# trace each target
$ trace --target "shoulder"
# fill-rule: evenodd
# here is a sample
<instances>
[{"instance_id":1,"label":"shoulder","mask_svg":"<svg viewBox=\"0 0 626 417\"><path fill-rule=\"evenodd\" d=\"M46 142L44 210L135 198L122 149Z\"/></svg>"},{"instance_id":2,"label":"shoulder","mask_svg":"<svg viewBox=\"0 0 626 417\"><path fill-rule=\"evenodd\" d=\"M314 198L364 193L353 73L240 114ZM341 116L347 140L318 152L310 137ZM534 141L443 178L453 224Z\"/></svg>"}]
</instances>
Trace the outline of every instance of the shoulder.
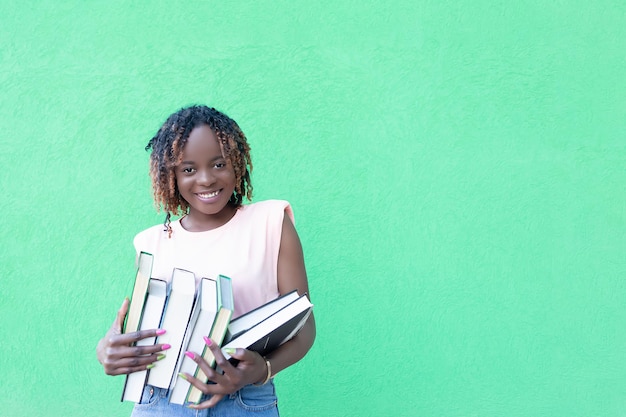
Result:
<instances>
[{"instance_id":1,"label":"shoulder","mask_svg":"<svg viewBox=\"0 0 626 417\"><path fill-rule=\"evenodd\" d=\"M292 208L289 202L285 200L265 200L263 201L257 202L244 206L244 211L248 211L249 214L253 216L260 216L277 219L282 223L285 214L287 214L293 224L295 221Z\"/></svg>"},{"instance_id":2,"label":"shoulder","mask_svg":"<svg viewBox=\"0 0 626 417\"><path fill-rule=\"evenodd\" d=\"M256 217L276 218L281 221L286 213L294 224L294 217L292 208L289 202L285 200L266 200L257 202L242 206L243 213L249 216Z\"/></svg>"},{"instance_id":3,"label":"shoulder","mask_svg":"<svg viewBox=\"0 0 626 417\"><path fill-rule=\"evenodd\" d=\"M139 250L139 248L144 248L151 243L159 239L164 236L167 236L167 233L163 224L159 224L151 227L142 231L135 235L133 242L134 246Z\"/></svg>"}]
</instances>

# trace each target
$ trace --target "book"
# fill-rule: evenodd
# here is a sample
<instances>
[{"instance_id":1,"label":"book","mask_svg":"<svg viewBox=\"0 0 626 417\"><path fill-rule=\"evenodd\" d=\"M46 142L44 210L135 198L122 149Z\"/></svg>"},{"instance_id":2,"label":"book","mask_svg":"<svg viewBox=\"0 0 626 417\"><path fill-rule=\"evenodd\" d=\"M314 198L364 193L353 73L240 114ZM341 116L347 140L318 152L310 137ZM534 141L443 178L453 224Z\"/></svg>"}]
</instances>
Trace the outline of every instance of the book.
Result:
<instances>
[{"instance_id":1,"label":"book","mask_svg":"<svg viewBox=\"0 0 626 417\"><path fill-rule=\"evenodd\" d=\"M196 325L200 310L199 300L198 296L199 294L197 289L195 294L193 308L185 330L182 345L177 359L175 368L172 374L172 378L170 382L168 399L171 403L171 394L172 394L176 384L181 379L177 377L180 371L184 359L188 359L185 354L188 349L188 345Z\"/></svg>"},{"instance_id":2,"label":"book","mask_svg":"<svg viewBox=\"0 0 626 417\"><path fill-rule=\"evenodd\" d=\"M159 327L164 309L167 295L167 282L152 277L149 281L148 292L140 325L139 330L155 329ZM140 402L148 373L148 370L135 372L127 375L121 401ZM147 346L152 345L156 342L156 337L151 337L140 340L136 342L136 346Z\"/></svg>"},{"instance_id":3,"label":"book","mask_svg":"<svg viewBox=\"0 0 626 417\"><path fill-rule=\"evenodd\" d=\"M147 383L160 388L169 389L172 382L176 375L175 371L178 365L187 330L194 308L196 289L195 276L192 272L181 269L175 268L172 275L169 293L162 321L161 328L165 329L166 333L158 337L156 343L170 344L171 348L165 352L165 358L155 363L155 367L149 371Z\"/></svg>"},{"instance_id":4,"label":"book","mask_svg":"<svg viewBox=\"0 0 626 417\"><path fill-rule=\"evenodd\" d=\"M203 352L206 346L203 337L210 335L217 314L218 298L218 284L217 280L208 278L203 278L199 286L196 304L198 307L198 312L187 346L186 350L194 352ZM184 404L188 394L191 384L186 379L178 378L170 394L169 402L176 404ZM183 355L179 372L184 372L193 375L196 373L197 363L190 358Z\"/></svg>"},{"instance_id":5,"label":"book","mask_svg":"<svg viewBox=\"0 0 626 417\"><path fill-rule=\"evenodd\" d=\"M313 306L310 302L306 294L305 294L268 316L266 309L254 309L253 314L259 321L254 325L238 335L234 335L231 339L224 342L222 349L225 357L236 365L237 361L229 356L224 350L227 348L245 348L256 352L263 356L267 355L284 343L293 338L302 327L311 313ZM256 310L260 311L254 314Z\"/></svg>"},{"instance_id":6,"label":"book","mask_svg":"<svg viewBox=\"0 0 626 417\"><path fill-rule=\"evenodd\" d=\"M125 323L123 327L123 333L130 333L138 330L141 319L148 290L149 281L152 270L153 258L152 254L145 252L140 252L137 263L137 269L129 308Z\"/></svg>"},{"instance_id":7,"label":"book","mask_svg":"<svg viewBox=\"0 0 626 417\"><path fill-rule=\"evenodd\" d=\"M221 345L223 341L234 310L234 304L231 278L221 275L218 278L218 303L217 314L212 328L209 337L216 344ZM191 385L187 397L187 401L198 404L203 394L197 387ZM201 354L204 359L211 367L215 366L215 359L213 354L209 348L205 345L202 350ZM206 374L197 366L195 377L204 383L208 381Z\"/></svg>"},{"instance_id":8,"label":"book","mask_svg":"<svg viewBox=\"0 0 626 417\"><path fill-rule=\"evenodd\" d=\"M294 290L286 294L282 295L271 301L238 317L230 322L225 339L227 341L231 340L279 310L294 301L299 297L297 290Z\"/></svg>"}]
</instances>

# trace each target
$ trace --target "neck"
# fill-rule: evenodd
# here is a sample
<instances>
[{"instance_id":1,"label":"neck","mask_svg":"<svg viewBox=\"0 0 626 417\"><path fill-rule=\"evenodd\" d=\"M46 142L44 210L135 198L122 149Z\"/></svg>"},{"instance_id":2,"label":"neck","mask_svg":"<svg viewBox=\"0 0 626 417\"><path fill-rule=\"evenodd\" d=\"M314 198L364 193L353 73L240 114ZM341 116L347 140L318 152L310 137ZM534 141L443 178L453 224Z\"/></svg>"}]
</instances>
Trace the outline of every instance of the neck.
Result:
<instances>
[{"instance_id":1,"label":"neck","mask_svg":"<svg viewBox=\"0 0 626 417\"><path fill-rule=\"evenodd\" d=\"M229 204L228 203L219 213L213 214L209 214L201 213L191 209L188 214L181 219L181 224L185 230L193 232L201 232L215 229L224 225L235 215L237 208Z\"/></svg>"}]
</instances>

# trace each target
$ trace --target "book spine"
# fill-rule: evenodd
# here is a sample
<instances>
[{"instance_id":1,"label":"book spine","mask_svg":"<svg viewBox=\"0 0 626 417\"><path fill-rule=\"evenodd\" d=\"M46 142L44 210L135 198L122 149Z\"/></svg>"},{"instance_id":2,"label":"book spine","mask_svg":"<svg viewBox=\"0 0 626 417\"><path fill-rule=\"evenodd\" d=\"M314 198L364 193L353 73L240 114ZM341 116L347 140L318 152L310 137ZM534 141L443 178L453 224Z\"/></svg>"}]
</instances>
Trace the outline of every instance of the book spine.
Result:
<instances>
[{"instance_id":1,"label":"book spine","mask_svg":"<svg viewBox=\"0 0 626 417\"><path fill-rule=\"evenodd\" d=\"M232 310L221 308L215 320L216 325L214 325L209 338L220 347L226 333L226 328L232 315ZM202 396L202 392L196 387L192 385L189 390L187 401L198 404ZM205 346L202 355L203 359L208 363L212 369L215 365L215 358L211 350ZM201 368L198 367L196 373L195 377L204 383L208 383L208 378ZM222 329L219 325L220 322L226 324L222 324Z\"/></svg>"},{"instance_id":2,"label":"book spine","mask_svg":"<svg viewBox=\"0 0 626 417\"><path fill-rule=\"evenodd\" d=\"M165 281L151 278L148 289L148 294L145 305L139 330L144 330L158 328L161 320L165 303L167 292L167 285ZM149 370L145 370L127 374L122 396L122 401L140 402ZM157 337L153 337L140 340L136 343L136 346L148 346L155 343Z\"/></svg>"},{"instance_id":3,"label":"book spine","mask_svg":"<svg viewBox=\"0 0 626 417\"><path fill-rule=\"evenodd\" d=\"M166 343L171 345L170 349L166 351L165 358L155 364L155 367L151 369L148 378L148 384L161 388L169 389L172 381L174 379L181 352L184 347L185 335L194 306L195 292L195 277L193 273L176 268L172 278L171 287L171 292L167 302L166 309L164 314L162 327L166 330L165 334L158 337L157 343Z\"/></svg>"}]
</instances>

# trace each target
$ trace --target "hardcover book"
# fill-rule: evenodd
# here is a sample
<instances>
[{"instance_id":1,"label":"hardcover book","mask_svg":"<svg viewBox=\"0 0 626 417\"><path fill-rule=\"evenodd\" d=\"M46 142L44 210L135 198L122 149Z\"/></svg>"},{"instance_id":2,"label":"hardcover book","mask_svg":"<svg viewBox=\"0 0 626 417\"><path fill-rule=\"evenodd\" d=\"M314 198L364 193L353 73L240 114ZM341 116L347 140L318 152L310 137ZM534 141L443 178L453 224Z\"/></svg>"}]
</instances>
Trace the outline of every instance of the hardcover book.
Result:
<instances>
[{"instance_id":1,"label":"hardcover book","mask_svg":"<svg viewBox=\"0 0 626 417\"><path fill-rule=\"evenodd\" d=\"M138 330L141 319L148 290L149 280L151 276L153 258L152 254L145 252L140 252L137 263L137 270L132 294L130 304L123 331L123 333L130 333Z\"/></svg>"},{"instance_id":2,"label":"hardcover book","mask_svg":"<svg viewBox=\"0 0 626 417\"><path fill-rule=\"evenodd\" d=\"M223 341L234 310L234 305L231 278L221 275L218 278L218 312L209 337L216 344L221 345ZM187 398L187 401L192 402L197 404L200 400L202 396L202 392L191 384ZM215 359L210 349L205 345L202 350L202 356L212 368L215 364ZM208 381L206 374L197 366L195 377L205 383Z\"/></svg>"},{"instance_id":3,"label":"hardcover book","mask_svg":"<svg viewBox=\"0 0 626 417\"><path fill-rule=\"evenodd\" d=\"M165 358L155 363L155 367L150 370L147 383L160 388L169 389L174 377L183 346L187 329L194 310L195 295L196 291L195 275L191 272L182 269L174 268L170 286L170 293L168 297L161 326L167 332L158 337L156 343L170 344L171 348L165 352Z\"/></svg>"},{"instance_id":4,"label":"hardcover book","mask_svg":"<svg viewBox=\"0 0 626 417\"><path fill-rule=\"evenodd\" d=\"M297 299L299 296L296 289L292 291L242 315L230 322L225 339L227 341L231 340L263 320Z\"/></svg>"},{"instance_id":5,"label":"hardcover book","mask_svg":"<svg viewBox=\"0 0 626 417\"><path fill-rule=\"evenodd\" d=\"M262 309L253 310L251 315L256 317L259 321L251 327L228 340L224 342L222 349L229 348L245 348L256 352L263 356L267 355L284 343L294 337L304 324L311 313L313 306L308 299L307 295L305 294L268 316L262 313L267 310ZM232 363L237 364L236 360L230 358ZM227 353L223 352L226 358L230 357Z\"/></svg>"},{"instance_id":6,"label":"hardcover book","mask_svg":"<svg viewBox=\"0 0 626 417\"><path fill-rule=\"evenodd\" d=\"M167 284L165 281L152 278L149 280L148 293L139 330L155 329L159 327L166 302L167 290ZM148 374L148 370L136 372L127 375L122 396L122 401L140 402L141 398ZM135 344L138 346L147 346L152 345L156 342L156 337L152 337L140 340Z\"/></svg>"},{"instance_id":7,"label":"hardcover book","mask_svg":"<svg viewBox=\"0 0 626 417\"><path fill-rule=\"evenodd\" d=\"M197 297L198 313L187 347L183 351L187 350L193 352L203 352L206 346L203 337L210 335L217 315L218 299L218 285L217 280L208 278L203 278L200 284ZM174 386L171 392L169 402L176 404L184 404L188 394L191 385L188 381L178 377ZM190 358L183 355L181 366L179 371L194 375L196 372L197 364Z\"/></svg>"}]
</instances>

